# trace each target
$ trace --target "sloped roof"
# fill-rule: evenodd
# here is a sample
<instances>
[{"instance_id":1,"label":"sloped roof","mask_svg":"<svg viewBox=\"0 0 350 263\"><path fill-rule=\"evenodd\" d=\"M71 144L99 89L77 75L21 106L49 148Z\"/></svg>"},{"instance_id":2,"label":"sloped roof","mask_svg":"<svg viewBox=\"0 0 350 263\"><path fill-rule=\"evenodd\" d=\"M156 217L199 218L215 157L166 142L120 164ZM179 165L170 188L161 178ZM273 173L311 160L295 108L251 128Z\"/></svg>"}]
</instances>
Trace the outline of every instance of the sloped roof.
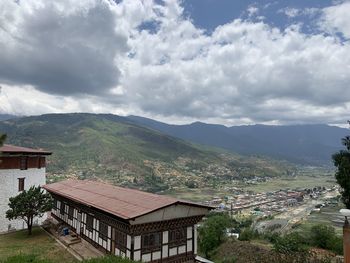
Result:
<instances>
[{"instance_id":1,"label":"sloped roof","mask_svg":"<svg viewBox=\"0 0 350 263\"><path fill-rule=\"evenodd\" d=\"M123 219L130 220L174 204L182 204L192 206L202 207L207 209L211 209L211 207L181 200L166 196L153 194L137 190L120 187L94 181L82 180L67 180L61 182L45 185L43 188L50 192L72 200L79 203L99 209Z\"/></svg>"},{"instance_id":2,"label":"sloped roof","mask_svg":"<svg viewBox=\"0 0 350 263\"><path fill-rule=\"evenodd\" d=\"M53 154L51 152L40 149L34 149L22 147L6 144L5 144L1 147L0 148L0 153L15 154L25 153L26 154L36 154L45 155L49 155Z\"/></svg>"}]
</instances>

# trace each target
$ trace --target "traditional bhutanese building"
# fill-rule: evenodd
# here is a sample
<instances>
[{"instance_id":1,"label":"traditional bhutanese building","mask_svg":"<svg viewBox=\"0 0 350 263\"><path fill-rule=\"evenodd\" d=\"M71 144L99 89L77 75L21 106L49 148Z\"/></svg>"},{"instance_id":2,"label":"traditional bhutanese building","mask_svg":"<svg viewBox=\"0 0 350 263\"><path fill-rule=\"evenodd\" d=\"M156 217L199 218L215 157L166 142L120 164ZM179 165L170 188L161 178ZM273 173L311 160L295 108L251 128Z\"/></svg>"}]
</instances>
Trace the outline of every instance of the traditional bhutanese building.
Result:
<instances>
[{"instance_id":1,"label":"traditional bhutanese building","mask_svg":"<svg viewBox=\"0 0 350 263\"><path fill-rule=\"evenodd\" d=\"M54 207L52 211L52 216L59 221L66 223L75 232L95 246L106 253L126 257L136 261L151 262L195 262L197 251L197 237L196 224L212 209L210 207L169 197L110 185L98 182L75 180L62 181L44 186L47 191L51 193L54 199Z\"/></svg>"},{"instance_id":2,"label":"traditional bhutanese building","mask_svg":"<svg viewBox=\"0 0 350 263\"><path fill-rule=\"evenodd\" d=\"M6 219L6 212L8 209L9 198L17 195L24 190L28 189L32 186L44 185L46 182L46 156L51 155L51 152L40 150L14 146L10 145L5 145L0 148L0 233L12 230L18 230L26 228L26 223L22 220L14 220L10 221ZM45 218L34 218L34 224L40 224Z\"/></svg>"}]
</instances>

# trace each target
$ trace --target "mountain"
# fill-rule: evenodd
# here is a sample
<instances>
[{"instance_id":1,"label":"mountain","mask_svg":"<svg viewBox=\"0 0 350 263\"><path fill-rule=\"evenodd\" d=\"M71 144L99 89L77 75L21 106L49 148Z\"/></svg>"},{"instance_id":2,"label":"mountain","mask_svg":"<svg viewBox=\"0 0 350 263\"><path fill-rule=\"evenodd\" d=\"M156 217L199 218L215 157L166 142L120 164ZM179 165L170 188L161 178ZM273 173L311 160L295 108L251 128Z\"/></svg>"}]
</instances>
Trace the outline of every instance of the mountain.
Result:
<instances>
[{"instance_id":1,"label":"mountain","mask_svg":"<svg viewBox=\"0 0 350 263\"><path fill-rule=\"evenodd\" d=\"M8 135L7 143L29 147L40 147L52 151L53 155L49 159L48 171L50 180L59 180L66 177L81 178L92 178L152 191L158 191L173 187L186 186L197 187L215 184L223 184L234 179L241 179L246 177L286 175L295 172L295 167L287 163L262 158L241 156L236 154L231 154L215 149L196 145L135 123L133 119L107 114L92 114L77 113L73 114L50 114L12 119L0 122L0 132Z\"/></svg>"},{"instance_id":2,"label":"mountain","mask_svg":"<svg viewBox=\"0 0 350 263\"><path fill-rule=\"evenodd\" d=\"M14 115L4 114L0 114L0 121L12 119L16 118L18 117Z\"/></svg>"},{"instance_id":3,"label":"mountain","mask_svg":"<svg viewBox=\"0 0 350 263\"><path fill-rule=\"evenodd\" d=\"M197 122L187 125L172 125L137 116L129 116L129 119L134 121L139 124L167 134L172 136L193 142L222 148L236 153L249 155L253 154L264 155L300 164L317 165L331 165L331 155L335 152L341 149L341 138L350 133L347 129L325 125L302 125L280 126L258 125L228 127L221 125L216 125Z\"/></svg>"}]
</instances>

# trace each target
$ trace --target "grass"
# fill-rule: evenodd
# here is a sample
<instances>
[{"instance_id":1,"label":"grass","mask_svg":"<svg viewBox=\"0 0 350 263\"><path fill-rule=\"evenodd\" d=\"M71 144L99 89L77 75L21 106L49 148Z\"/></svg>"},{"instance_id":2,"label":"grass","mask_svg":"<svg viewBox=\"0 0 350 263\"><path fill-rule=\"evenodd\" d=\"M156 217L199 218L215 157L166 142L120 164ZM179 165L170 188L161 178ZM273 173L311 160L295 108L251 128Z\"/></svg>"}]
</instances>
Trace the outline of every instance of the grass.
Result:
<instances>
[{"instance_id":1,"label":"grass","mask_svg":"<svg viewBox=\"0 0 350 263\"><path fill-rule=\"evenodd\" d=\"M73 256L62 247L53 239L41 228L33 228L33 234L30 236L28 236L27 231L20 231L2 235L0 235L0 262L4 262L7 258L16 256L19 257L23 255L32 255L41 260L47 260L53 263L59 263L64 262L66 263L77 262Z\"/></svg>"},{"instance_id":2,"label":"grass","mask_svg":"<svg viewBox=\"0 0 350 263\"><path fill-rule=\"evenodd\" d=\"M323 224L328 225L334 227L337 234L337 235L341 236L342 234L342 224L336 223L332 221L337 219L340 220L343 218L339 216L339 210L344 207L340 206L330 206L328 207L322 208L320 212L317 212L313 213L307 217L308 218L295 228L295 229L303 233L308 233L310 232L312 227L318 224Z\"/></svg>"},{"instance_id":3,"label":"grass","mask_svg":"<svg viewBox=\"0 0 350 263\"><path fill-rule=\"evenodd\" d=\"M290 178L280 177L282 178L275 178L272 180L255 185L251 185L244 188L247 190L250 190L256 192L266 192L289 188L291 189L300 188L304 189L307 188L311 188L319 186L332 186L336 184L334 176L328 176L324 175L322 176L298 176Z\"/></svg>"}]
</instances>

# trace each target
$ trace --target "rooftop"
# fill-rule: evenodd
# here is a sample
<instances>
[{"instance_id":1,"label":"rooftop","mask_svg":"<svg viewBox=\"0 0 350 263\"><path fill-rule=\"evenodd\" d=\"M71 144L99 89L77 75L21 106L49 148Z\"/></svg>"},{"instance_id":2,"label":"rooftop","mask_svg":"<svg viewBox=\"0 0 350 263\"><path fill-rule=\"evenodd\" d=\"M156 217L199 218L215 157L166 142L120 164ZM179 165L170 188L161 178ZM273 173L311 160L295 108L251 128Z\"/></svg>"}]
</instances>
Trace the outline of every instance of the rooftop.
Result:
<instances>
[{"instance_id":1,"label":"rooftop","mask_svg":"<svg viewBox=\"0 0 350 263\"><path fill-rule=\"evenodd\" d=\"M166 196L153 194L137 190L120 187L94 181L82 180L67 180L61 182L45 185L44 188L50 192L67 198L79 203L93 207L109 213L123 219L130 220L166 207L171 205L178 204L201 207L211 209L211 207L190 202Z\"/></svg>"},{"instance_id":2,"label":"rooftop","mask_svg":"<svg viewBox=\"0 0 350 263\"><path fill-rule=\"evenodd\" d=\"M1 148L0 146L0 151L1 153L14 154L21 154L19 153L32 154L49 155L53 154L51 152L40 149L34 149L22 147L6 144L4 144Z\"/></svg>"}]
</instances>

